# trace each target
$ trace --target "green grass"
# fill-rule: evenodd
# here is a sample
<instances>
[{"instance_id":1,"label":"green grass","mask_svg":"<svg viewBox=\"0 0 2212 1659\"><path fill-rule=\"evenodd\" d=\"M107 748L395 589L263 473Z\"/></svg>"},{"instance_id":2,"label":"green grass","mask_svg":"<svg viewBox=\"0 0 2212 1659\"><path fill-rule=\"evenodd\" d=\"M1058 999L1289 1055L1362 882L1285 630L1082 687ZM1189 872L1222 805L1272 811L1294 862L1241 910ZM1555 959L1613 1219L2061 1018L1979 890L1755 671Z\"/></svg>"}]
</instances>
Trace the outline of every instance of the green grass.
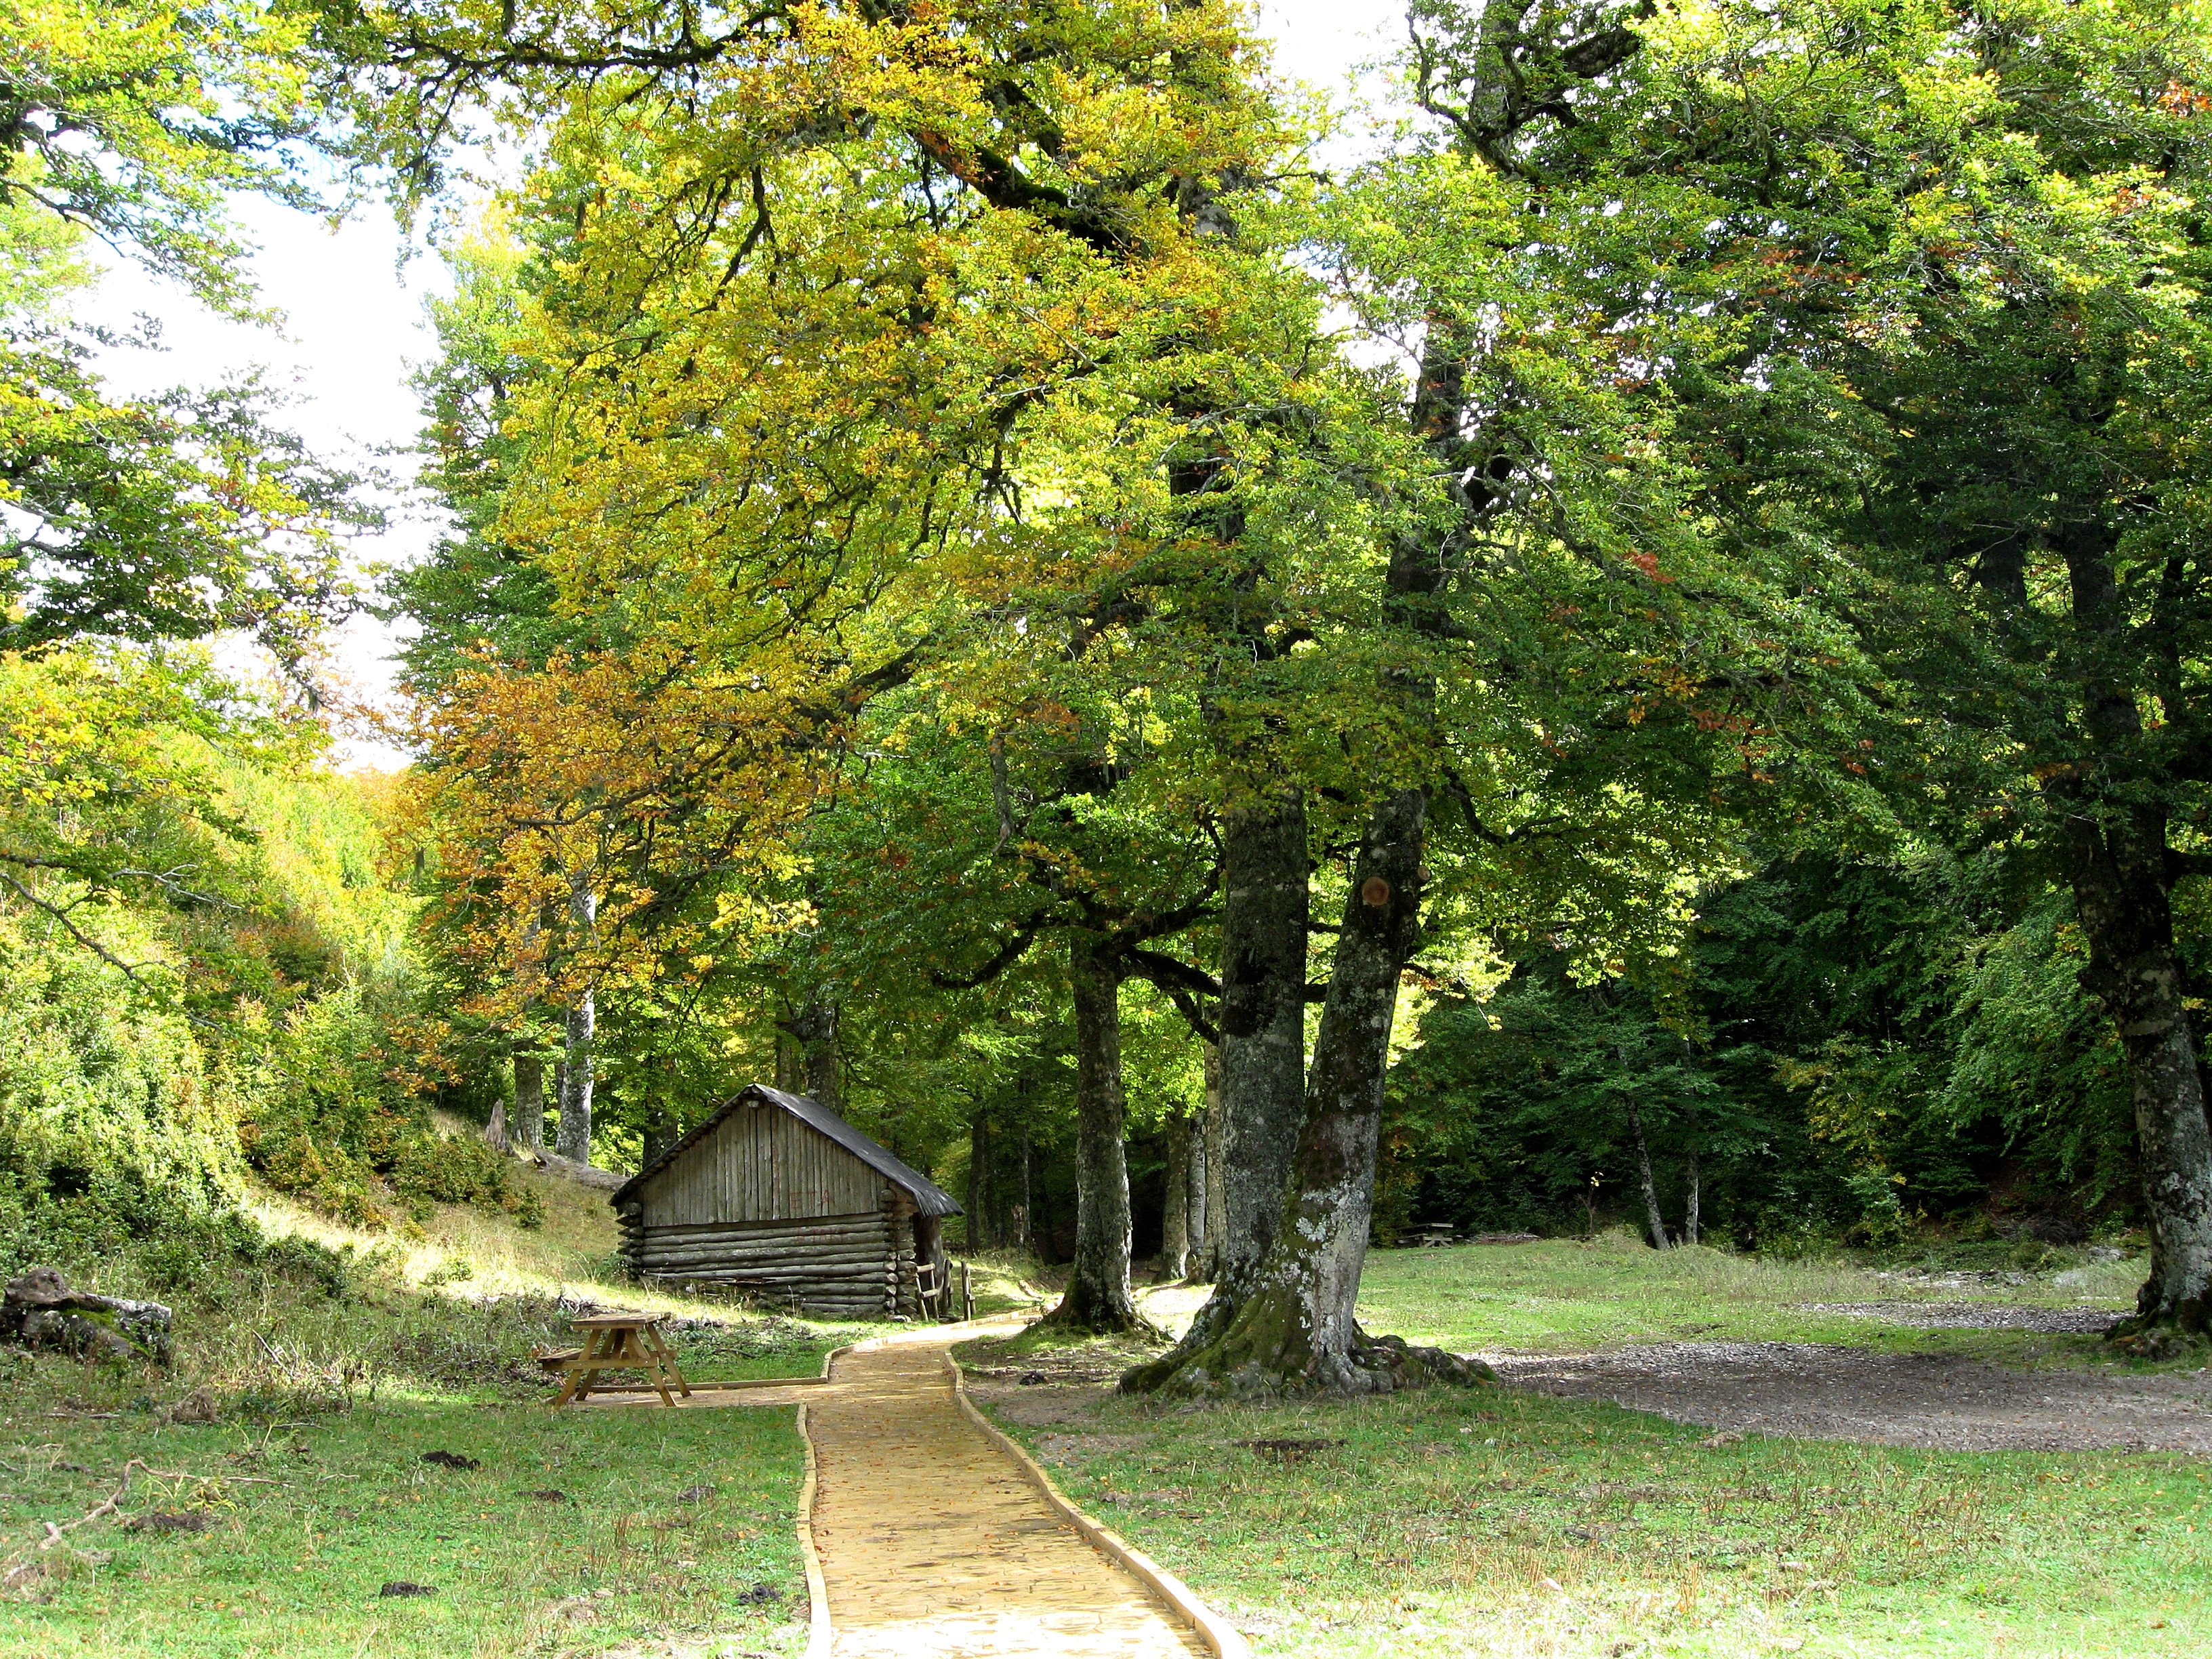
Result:
<instances>
[{"instance_id":1,"label":"green grass","mask_svg":"<svg viewBox=\"0 0 2212 1659\"><path fill-rule=\"evenodd\" d=\"M603 1194L528 1172L548 1197L548 1225L534 1231L465 1210L439 1210L413 1241L352 1233L271 1198L259 1205L264 1226L353 1249L341 1295L297 1271L201 1263L186 1285L133 1279L133 1259L71 1270L72 1280L109 1293L160 1296L177 1309L175 1364L167 1370L0 1356L0 1656L281 1656L283 1659L629 1653L783 1653L803 1645L806 1600L793 1528L804 1454L790 1407L548 1412L552 1387L530 1351L575 1343L558 1297L662 1310L698 1322L675 1337L681 1364L696 1381L817 1374L827 1350L880 1328L798 1320L611 1282L613 1227ZM120 1523L148 1512L206 1512L207 1531L155 1533ZM38 1550L46 1526L82 1517L119 1489L117 1510L67 1531L65 1546ZM458 1473L420 1462L433 1449L479 1459L481 1469ZM165 1421L181 1402L213 1406L216 1425ZM380 1598L386 1581L434 1584L428 1596ZM676 1494L702 1485L715 1491L690 1504Z\"/></svg>"},{"instance_id":2,"label":"green grass","mask_svg":"<svg viewBox=\"0 0 2212 1659\"><path fill-rule=\"evenodd\" d=\"M70 1531L68 1547L24 1556L52 1571L23 1587L46 1601L0 1601L0 1654L156 1656L434 1656L597 1653L628 1639L692 1638L699 1650L795 1651L806 1601L792 1525L804 1456L790 1410L549 1412L533 1406L474 1407L414 1401L362 1405L301 1424L161 1428L143 1414L100 1422L19 1411L0 1419L0 1518L10 1540L95 1508L134 1458L162 1473L132 1472L120 1506L124 1514L206 1512L205 1533L132 1531L103 1520ZM480 1460L479 1470L456 1472L419 1461L434 1449ZM399 1579L437 1587L429 1596L382 1598L381 1585ZM687 1504L678 1494L702 1485L715 1490ZM560 1491L566 1502L526 1495Z\"/></svg>"},{"instance_id":3,"label":"green grass","mask_svg":"<svg viewBox=\"0 0 2212 1659\"><path fill-rule=\"evenodd\" d=\"M1109 1398L1085 1421L1013 1431L1048 1462L1071 1496L1228 1613L1266 1656L1731 1656L1794 1650L1811 1655L2197 1656L2212 1650L2212 1488L2198 1460L2166 1455L1941 1453L1755 1437L1714 1447L1705 1431L1612 1407L1477 1389L1334 1405L1178 1412ZM1270 1438L1344 1442L1289 1463L1236 1443Z\"/></svg>"},{"instance_id":4,"label":"green grass","mask_svg":"<svg viewBox=\"0 0 2212 1659\"><path fill-rule=\"evenodd\" d=\"M1064 1420L1036 1426L1006 1421L1082 1504L1230 1613L1263 1656L1422 1659L1765 1655L2162 1659L2212 1652L2212 1465L2181 1455L1940 1452L1752 1436L1737 1440L1609 1405L1480 1388L1346 1402L1193 1408L1123 1398L1095 1386L1054 1391ZM2006 1300L2049 1306L2117 1304L2131 1294L2136 1267L2053 1265L2070 1279L1966 1286L1883 1279L1850 1263L1768 1263L1704 1251L1663 1255L1616 1239L1375 1255L1362 1296L1363 1324L1455 1348L1576 1352L1659 1339L1838 1341L1895 1350L1930 1346L1911 1328L1804 1311L1801 1302ZM1133 1354L1034 1338L963 1349L970 1364L1034 1365L1095 1376ZM1982 1358L2081 1362L2099 1356L2095 1340L1959 1330L1941 1338ZM1186 1318L1200 1294L1170 1290L1146 1298L1155 1319ZM1339 1442L1289 1459L1237 1443L1254 1440Z\"/></svg>"},{"instance_id":5,"label":"green grass","mask_svg":"<svg viewBox=\"0 0 2212 1659\"><path fill-rule=\"evenodd\" d=\"M2130 1306L2143 1272L2140 1262L2075 1263L2061 1255L2051 1269L2016 1284L1887 1276L1847 1261L1771 1261L1709 1249L1651 1250L1627 1234L1613 1233L1588 1243L1562 1240L1526 1245L1373 1252L1369 1258L1359 1303L1363 1325L1455 1351L1581 1352L1632 1343L1672 1340L1823 1342L1898 1351L1959 1352L2015 1363L2109 1362L2113 1357L2100 1338L2013 1331L1920 1330L1901 1322L1811 1310L1802 1304L1888 1302L1985 1303L2116 1310Z\"/></svg>"}]
</instances>

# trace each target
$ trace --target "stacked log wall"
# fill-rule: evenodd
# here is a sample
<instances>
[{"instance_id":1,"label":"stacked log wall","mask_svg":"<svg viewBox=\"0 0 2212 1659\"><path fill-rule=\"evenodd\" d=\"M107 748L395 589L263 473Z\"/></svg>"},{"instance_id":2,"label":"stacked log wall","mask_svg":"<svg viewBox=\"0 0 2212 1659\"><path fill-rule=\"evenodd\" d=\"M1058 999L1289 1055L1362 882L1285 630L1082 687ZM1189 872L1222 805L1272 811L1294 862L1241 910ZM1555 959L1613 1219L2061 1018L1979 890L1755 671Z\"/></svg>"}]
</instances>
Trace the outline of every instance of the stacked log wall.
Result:
<instances>
[{"instance_id":1,"label":"stacked log wall","mask_svg":"<svg viewBox=\"0 0 2212 1659\"><path fill-rule=\"evenodd\" d=\"M644 1279L715 1285L746 1293L768 1304L799 1306L808 1311L877 1319L898 1310L897 1254L890 1218L878 1210L842 1216L640 1227L636 1272Z\"/></svg>"},{"instance_id":2,"label":"stacked log wall","mask_svg":"<svg viewBox=\"0 0 2212 1659\"><path fill-rule=\"evenodd\" d=\"M921 1314L912 1197L832 1139L778 1107L757 1106L736 1111L644 1182L620 1215L623 1261L639 1279L719 1285L779 1306L854 1318L916 1317Z\"/></svg>"},{"instance_id":3,"label":"stacked log wall","mask_svg":"<svg viewBox=\"0 0 2212 1659\"><path fill-rule=\"evenodd\" d=\"M908 1196L896 1188L885 1187L882 1204L890 1243L890 1263L891 1271L890 1304L894 1316L917 1318L921 1311L916 1272L913 1219L916 1208Z\"/></svg>"}]
</instances>

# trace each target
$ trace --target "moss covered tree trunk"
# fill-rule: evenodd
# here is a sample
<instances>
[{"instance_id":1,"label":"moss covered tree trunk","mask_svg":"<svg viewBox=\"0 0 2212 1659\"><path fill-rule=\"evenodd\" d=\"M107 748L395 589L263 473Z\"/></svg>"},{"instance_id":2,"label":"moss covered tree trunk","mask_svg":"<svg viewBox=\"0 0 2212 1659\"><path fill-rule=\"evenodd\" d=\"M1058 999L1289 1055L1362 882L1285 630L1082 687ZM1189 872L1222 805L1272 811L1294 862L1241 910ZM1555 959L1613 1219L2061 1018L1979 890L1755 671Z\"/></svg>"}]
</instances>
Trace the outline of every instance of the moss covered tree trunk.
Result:
<instances>
[{"instance_id":1,"label":"moss covered tree trunk","mask_svg":"<svg viewBox=\"0 0 2212 1659\"><path fill-rule=\"evenodd\" d=\"M515 1143L533 1152L543 1150L545 1097L544 1060L538 1054L518 1054L514 1056L514 1104L510 1124L510 1135Z\"/></svg>"},{"instance_id":2,"label":"moss covered tree trunk","mask_svg":"<svg viewBox=\"0 0 2212 1659\"><path fill-rule=\"evenodd\" d=\"M1231 1322L1254 1285L1279 1221L1304 1104L1304 1000L1310 879L1304 798L1294 792L1233 811L1226 823L1223 852L1223 959L1218 1098L1212 1110L1219 1139L1218 1166L1209 1172L1209 1251L1215 1291L1176 1346L1129 1384L1145 1387L1144 1373L1169 1376Z\"/></svg>"},{"instance_id":3,"label":"moss covered tree trunk","mask_svg":"<svg viewBox=\"0 0 2212 1659\"><path fill-rule=\"evenodd\" d=\"M1427 788L1416 785L1384 793L1371 811L1353 872L1310 1074L1305 1080L1292 1167L1264 1253L1249 1272L1237 1272L1236 1217L1230 1216L1221 1287L1171 1353L1123 1376L1123 1389L1191 1395L1382 1391L1432 1377L1467 1378L1470 1366L1436 1350L1412 1350L1396 1338L1367 1339L1352 1317L1371 1218L1383 1089L1399 978L1419 939L1420 881L1428 808ZM1477 522L1488 503L1486 458L1462 436L1467 332L1437 319L1430 327L1409 417L1413 432L1454 485L1463 521ZM1382 598L1385 625L1394 636L1415 647L1453 635L1445 602L1446 543L1421 528L1395 538ZM1378 701L1413 732L1433 722L1434 677L1415 655L1380 676ZM1279 1017L1303 1036L1306 871L1302 812L1297 865L1297 987ZM1224 1097L1230 1083L1226 1051L1241 963L1231 921L1237 891L1224 872ZM1228 1121L1240 1133L1253 1117L1230 1106ZM1287 967L1288 896L1279 908ZM1287 870L1287 836L1274 857Z\"/></svg>"},{"instance_id":4,"label":"moss covered tree trunk","mask_svg":"<svg viewBox=\"0 0 2212 1659\"><path fill-rule=\"evenodd\" d=\"M1219 1050L1218 1043L1208 1043L1205 1051L1206 1107L1194 1159L1194 1170L1200 1172L1193 1230L1196 1243L1189 1276L1194 1282L1211 1283L1218 1279L1222 1218L1223 1113L1221 1108Z\"/></svg>"},{"instance_id":5,"label":"moss covered tree trunk","mask_svg":"<svg viewBox=\"0 0 2212 1659\"><path fill-rule=\"evenodd\" d=\"M1374 811L1365 831L1339 938L1286 1196L1271 1244L1234 1316L1202 1343L1176 1352L1175 1364L1133 1372L1123 1385L1183 1395L1257 1395L1305 1392L1383 1393L1413 1382L1467 1376L1466 1364L1431 1350L1414 1350L1393 1339L1369 1340L1358 1328L1353 1315L1372 1212L1385 1070L1401 971L1416 939L1426 796L1419 788L1389 795Z\"/></svg>"},{"instance_id":6,"label":"moss covered tree trunk","mask_svg":"<svg viewBox=\"0 0 2212 1659\"><path fill-rule=\"evenodd\" d=\"M2122 788L2142 741L2142 714L2129 672L2136 640L2116 579L2116 533L2093 508L2081 510L2057 538L2067 570L2076 669L2082 687L2079 727L2095 761L2057 770L2049 788L2060 803L2072 889L2089 959L2081 980L2113 1018L2127 1062L2152 1249L2149 1276L2139 1291L2137 1314L2114 1334L2147 1353L2205 1331L2212 1321L2212 1127L2207 1121L2205 1086L2174 938L2168 807L2148 779Z\"/></svg>"},{"instance_id":7,"label":"moss covered tree trunk","mask_svg":"<svg viewBox=\"0 0 2212 1659\"><path fill-rule=\"evenodd\" d=\"M1085 1331L1150 1328L1135 1309L1130 1275L1131 1215L1123 1137L1125 1120L1118 998L1121 971L1096 936L1079 932L1071 936L1070 962L1077 1047L1077 1213L1074 1255L1062 1301L1046 1317L1047 1322Z\"/></svg>"}]
</instances>

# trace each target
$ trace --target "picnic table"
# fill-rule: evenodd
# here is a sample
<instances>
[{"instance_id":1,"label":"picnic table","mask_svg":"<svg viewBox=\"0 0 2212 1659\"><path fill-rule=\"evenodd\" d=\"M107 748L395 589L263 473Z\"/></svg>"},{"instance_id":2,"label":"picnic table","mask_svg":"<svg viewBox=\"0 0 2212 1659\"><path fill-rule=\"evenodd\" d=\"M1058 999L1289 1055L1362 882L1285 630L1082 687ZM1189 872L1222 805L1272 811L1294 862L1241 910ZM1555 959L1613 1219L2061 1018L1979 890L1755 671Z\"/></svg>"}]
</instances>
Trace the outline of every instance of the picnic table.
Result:
<instances>
[{"instance_id":1,"label":"picnic table","mask_svg":"<svg viewBox=\"0 0 2212 1659\"><path fill-rule=\"evenodd\" d=\"M641 1313L604 1313L571 1319L571 1327L584 1337L580 1349L539 1352L538 1358L547 1370L566 1373L566 1381L552 1403L557 1408L604 1388L599 1376L610 1370L644 1370L665 1406L674 1407L669 1382L687 1399L692 1392L677 1364L673 1352L657 1328L663 1316Z\"/></svg>"},{"instance_id":2,"label":"picnic table","mask_svg":"<svg viewBox=\"0 0 2212 1659\"><path fill-rule=\"evenodd\" d=\"M1449 1246L1457 1242L1456 1229L1451 1222L1417 1223L1414 1229L1417 1248L1434 1248Z\"/></svg>"}]
</instances>

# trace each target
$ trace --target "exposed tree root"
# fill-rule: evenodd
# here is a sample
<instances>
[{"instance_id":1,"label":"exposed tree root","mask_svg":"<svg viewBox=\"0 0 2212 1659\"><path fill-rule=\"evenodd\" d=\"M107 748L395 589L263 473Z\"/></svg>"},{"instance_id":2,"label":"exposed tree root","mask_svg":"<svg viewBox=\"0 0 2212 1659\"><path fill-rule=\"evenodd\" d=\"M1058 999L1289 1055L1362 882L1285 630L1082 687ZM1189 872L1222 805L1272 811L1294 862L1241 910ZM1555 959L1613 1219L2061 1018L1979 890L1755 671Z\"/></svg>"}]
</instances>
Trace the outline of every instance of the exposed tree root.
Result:
<instances>
[{"instance_id":1,"label":"exposed tree root","mask_svg":"<svg viewBox=\"0 0 2212 1659\"><path fill-rule=\"evenodd\" d=\"M1222 1339L1194 1350L1180 1349L1124 1374L1121 1389L1187 1399L1255 1399L1383 1394L1435 1384L1469 1386L1496 1380L1487 1364L1433 1347L1413 1346L1396 1335L1371 1336L1354 1327L1355 1339L1346 1353L1316 1352L1300 1344L1259 1345L1252 1342L1249 1328L1224 1331Z\"/></svg>"},{"instance_id":2,"label":"exposed tree root","mask_svg":"<svg viewBox=\"0 0 2212 1659\"><path fill-rule=\"evenodd\" d=\"M2203 1298L2190 1298L2168 1308L2151 1307L2112 1327L2106 1340L2118 1351L2135 1358L2159 1360L2174 1358L2208 1341L2208 1323L2212 1323L2212 1310Z\"/></svg>"},{"instance_id":3,"label":"exposed tree root","mask_svg":"<svg viewBox=\"0 0 2212 1659\"><path fill-rule=\"evenodd\" d=\"M1112 1297L1085 1297L1079 1294L1079 1281L1071 1285L1058 1304L1036 1321L1031 1328L1045 1328L1055 1332L1080 1335L1135 1334L1154 1341L1169 1341L1168 1334L1127 1304L1118 1305Z\"/></svg>"}]
</instances>

